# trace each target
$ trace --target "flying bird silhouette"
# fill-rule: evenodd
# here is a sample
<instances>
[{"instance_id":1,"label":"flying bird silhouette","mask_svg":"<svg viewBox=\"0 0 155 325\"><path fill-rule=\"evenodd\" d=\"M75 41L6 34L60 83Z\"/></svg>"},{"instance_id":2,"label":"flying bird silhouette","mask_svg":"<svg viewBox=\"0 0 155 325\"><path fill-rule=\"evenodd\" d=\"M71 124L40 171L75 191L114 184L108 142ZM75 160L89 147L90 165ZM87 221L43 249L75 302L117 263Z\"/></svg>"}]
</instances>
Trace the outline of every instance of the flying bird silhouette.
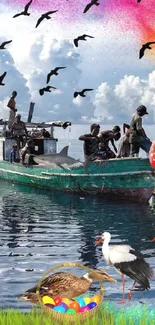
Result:
<instances>
[{"instance_id":1,"label":"flying bird silhouette","mask_svg":"<svg viewBox=\"0 0 155 325\"><path fill-rule=\"evenodd\" d=\"M54 10L56 11L50 11L46 13L41 15L41 16L38 20L36 25L35 28L37 28L41 22L45 19L49 20L50 19L52 18L48 15L58 12L57 11L59 10Z\"/></svg>"},{"instance_id":2,"label":"flying bird silhouette","mask_svg":"<svg viewBox=\"0 0 155 325\"><path fill-rule=\"evenodd\" d=\"M12 40L8 41L6 41L2 43L1 42L0 49L6 49L5 46L6 45L12 42Z\"/></svg>"},{"instance_id":3,"label":"flying bird silhouette","mask_svg":"<svg viewBox=\"0 0 155 325\"><path fill-rule=\"evenodd\" d=\"M28 10L33 1L34 0L30 0L25 6L24 9L25 10L20 13L13 16L13 18L15 18L22 15L28 16L31 14L27 12L29 11Z\"/></svg>"},{"instance_id":4,"label":"flying bird silhouette","mask_svg":"<svg viewBox=\"0 0 155 325\"><path fill-rule=\"evenodd\" d=\"M3 80L5 77L7 73L8 72L4 72L0 77L0 85L2 86L6 85L3 83Z\"/></svg>"},{"instance_id":5,"label":"flying bird silhouette","mask_svg":"<svg viewBox=\"0 0 155 325\"><path fill-rule=\"evenodd\" d=\"M84 93L87 91L91 91L94 89L84 89L80 92L74 92L74 98L75 98L79 95L82 97L86 97L86 95Z\"/></svg>"},{"instance_id":6,"label":"flying bird silhouette","mask_svg":"<svg viewBox=\"0 0 155 325\"><path fill-rule=\"evenodd\" d=\"M78 42L79 40L88 41L84 38L88 37L91 38L95 38L92 36L88 36L90 35L83 34L83 35L78 37L74 39L74 44L77 48L78 46Z\"/></svg>"},{"instance_id":7,"label":"flying bird silhouette","mask_svg":"<svg viewBox=\"0 0 155 325\"><path fill-rule=\"evenodd\" d=\"M83 12L84 13L85 13L94 5L98 6L101 4L97 1L99 0L92 0L85 8Z\"/></svg>"},{"instance_id":8,"label":"flying bird silhouette","mask_svg":"<svg viewBox=\"0 0 155 325\"><path fill-rule=\"evenodd\" d=\"M57 71L60 69L63 69L67 67L56 67L55 69L51 70L51 71L47 76L47 82L46 83L48 84L52 75L56 75L57 77L58 73Z\"/></svg>"},{"instance_id":9,"label":"flying bird silhouette","mask_svg":"<svg viewBox=\"0 0 155 325\"><path fill-rule=\"evenodd\" d=\"M39 92L41 96L44 95L44 92L51 92L51 88L54 89L58 89L52 86L48 86L46 87L45 87L39 90Z\"/></svg>"},{"instance_id":10,"label":"flying bird silhouette","mask_svg":"<svg viewBox=\"0 0 155 325\"><path fill-rule=\"evenodd\" d=\"M149 49L149 50L153 48L149 45L154 44L155 44L155 42L148 42L145 44L143 44L139 52L139 59L141 59L144 55L145 50L148 49Z\"/></svg>"}]
</instances>

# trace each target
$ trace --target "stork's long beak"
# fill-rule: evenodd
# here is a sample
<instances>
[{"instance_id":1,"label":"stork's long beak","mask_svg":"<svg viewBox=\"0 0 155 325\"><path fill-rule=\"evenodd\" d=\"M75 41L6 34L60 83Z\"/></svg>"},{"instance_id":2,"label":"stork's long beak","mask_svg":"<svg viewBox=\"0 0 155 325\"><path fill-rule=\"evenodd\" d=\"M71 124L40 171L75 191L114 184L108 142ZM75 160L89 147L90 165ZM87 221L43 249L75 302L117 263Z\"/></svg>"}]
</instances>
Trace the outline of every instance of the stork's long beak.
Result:
<instances>
[{"instance_id":1,"label":"stork's long beak","mask_svg":"<svg viewBox=\"0 0 155 325\"><path fill-rule=\"evenodd\" d=\"M110 282L115 283L118 281L114 279L113 278L109 276L105 279Z\"/></svg>"},{"instance_id":2,"label":"stork's long beak","mask_svg":"<svg viewBox=\"0 0 155 325\"><path fill-rule=\"evenodd\" d=\"M102 236L95 244L95 246L96 246L102 242L103 240Z\"/></svg>"},{"instance_id":3,"label":"stork's long beak","mask_svg":"<svg viewBox=\"0 0 155 325\"><path fill-rule=\"evenodd\" d=\"M152 242L155 242L155 236L152 240Z\"/></svg>"}]
</instances>

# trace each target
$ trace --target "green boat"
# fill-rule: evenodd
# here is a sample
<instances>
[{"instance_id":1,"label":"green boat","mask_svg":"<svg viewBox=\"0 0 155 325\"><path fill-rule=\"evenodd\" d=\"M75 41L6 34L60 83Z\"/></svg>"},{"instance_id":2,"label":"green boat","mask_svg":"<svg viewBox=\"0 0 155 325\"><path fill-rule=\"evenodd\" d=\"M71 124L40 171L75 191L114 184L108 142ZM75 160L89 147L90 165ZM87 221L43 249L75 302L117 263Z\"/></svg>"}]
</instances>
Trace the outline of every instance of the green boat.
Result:
<instances>
[{"instance_id":1,"label":"green boat","mask_svg":"<svg viewBox=\"0 0 155 325\"><path fill-rule=\"evenodd\" d=\"M155 185L155 173L150 164L149 159L145 158L134 158L112 159L105 161L97 161L89 163L87 173L83 163L75 164L72 165L67 168L63 168L60 166L51 167L45 164L33 165L29 165L25 164L24 166L19 163L9 163L9 154L15 140L7 137L3 133L0 138L0 178L7 181L44 189L51 190L64 191L74 193L99 195L106 198L143 203L147 203L152 195ZM52 153L55 154L57 150L57 139L54 138L53 131L53 127L59 126L63 127L63 122L56 122L53 124L39 124L31 123L27 124L27 127L33 128L34 126L47 128L51 127L51 138L47 139L34 139L36 150L35 155L39 157L39 155Z\"/></svg>"}]
</instances>

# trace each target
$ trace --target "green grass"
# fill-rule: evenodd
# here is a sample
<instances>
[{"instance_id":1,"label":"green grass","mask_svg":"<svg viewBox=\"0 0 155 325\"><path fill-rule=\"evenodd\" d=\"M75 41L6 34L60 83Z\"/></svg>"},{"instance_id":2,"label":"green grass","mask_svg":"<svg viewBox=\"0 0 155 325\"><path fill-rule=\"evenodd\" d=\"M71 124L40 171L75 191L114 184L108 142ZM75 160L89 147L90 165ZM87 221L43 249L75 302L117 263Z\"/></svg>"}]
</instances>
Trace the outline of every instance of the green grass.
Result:
<instances>
[{"instance_id":1,"label":"green grass","mask_svg":"<svg viewBox=\"0 0 155 325\"><path fill-rule=\"evenodd\" d=\"M85 325L155 325L155 310L149 310L144 306L136 306L129 309L123 310L124 309L119 310L115 310L115 307L111 306L108 304L104 304L101 308L100 312L93 318L82 324ZM57 321L53 321L46 315L40 310L36 309L32 309L32 312L26 313L17 310L9 309L5 310L1 309L0 312L0 325L58 325ZM69 325L65 321L63 325ZM75 325L80 325L80 323L76 323Z\"/></svg>"}]
</instances>

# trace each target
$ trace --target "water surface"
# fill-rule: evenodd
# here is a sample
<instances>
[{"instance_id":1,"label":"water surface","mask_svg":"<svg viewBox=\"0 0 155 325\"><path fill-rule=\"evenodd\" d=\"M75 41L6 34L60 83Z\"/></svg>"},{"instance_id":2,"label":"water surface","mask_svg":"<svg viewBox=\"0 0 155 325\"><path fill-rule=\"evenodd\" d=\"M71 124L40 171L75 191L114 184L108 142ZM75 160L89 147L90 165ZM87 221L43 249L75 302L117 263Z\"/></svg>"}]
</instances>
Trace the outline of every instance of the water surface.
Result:
<instances>
[{"instance_id":1,"label":"water surface","mask_svg":"<svg viewBox=\"0 0 155 325\"><path fill-rule=\"evenodd\" d=\"M148 206L143 206L132 204L112 203L99 198L91 197L85 197L67 194L44 191L7 183L0 180L0 289L0 306L18 308L28 311L32 305L25 302L18 301L16 297L31 287L36 284L45 271L54 266L64 262L76 262L91 267L96 267L103 268L118 281L116 284L105 282L105 298L115 302L121 300L121 278L114 268L106 265L102 257L101 246L95 249L94 243L99 235L104 231L110 231L112 234L112 243L128 243L143 252L146 259L154 269L155 267L155 245L150 241L155 235L155 216ZM155 301L155 282L153 278L151 282L151 290L144 292L134 292L131 303L148 302L151 306ZM81 269L62 269L62 271L68 270L78 275L82 275L84 273ZM133 281L127 277L126 295ZM93 290L97 290L98 284L97 282L92 286Z\"/></svg>"}]
</instances>

